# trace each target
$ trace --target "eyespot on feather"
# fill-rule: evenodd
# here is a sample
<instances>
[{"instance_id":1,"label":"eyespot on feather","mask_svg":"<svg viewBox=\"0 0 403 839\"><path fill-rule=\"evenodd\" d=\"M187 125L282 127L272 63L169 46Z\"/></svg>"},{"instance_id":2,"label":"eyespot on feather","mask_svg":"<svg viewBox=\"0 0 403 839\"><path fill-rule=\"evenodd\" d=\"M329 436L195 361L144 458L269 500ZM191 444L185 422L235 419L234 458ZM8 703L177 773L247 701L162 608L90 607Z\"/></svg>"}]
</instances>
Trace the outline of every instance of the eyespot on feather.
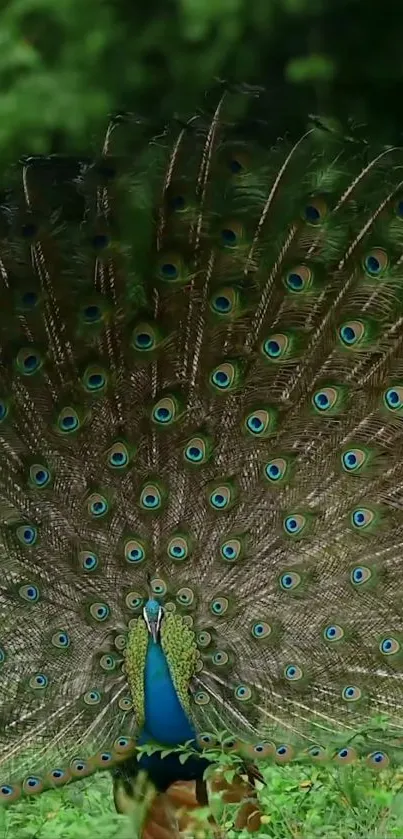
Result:
<instances>
[{"instance_id":1,"label":"eyespot on feather","mask_svg":"<svg viewBox=\"0 0 403 839\"><path fill-rule=\"evenodd\" d=\"M390 764L390 759L386 752L378 750L369 754L366 759L366 763L370 768L378 770L378 771L386 769Z\"/></svg>"},{"instance_id":2,"label":"eyespot on feather","mask_svg":"<svg viewBox=\"0 0 403 839\"><path fill-rule=\"evenodd\" d=\"M17 784L0 783L0 803L6 804L11 803L17 800L21 797L22 791L21 785Z\"/></svg>"},{"instance_id":3,"label":"eyespot on feather","mask_svg":"<svg viewBox=\"0 0 403 839\"><path fill-rule=\"evenodd\" d=\"M108 374L100 365L89 365L84 371L81 379L82 385L86 393L95 396L104 394L108 384Z\"/></svg>"},{"instance_id":4,"label":"eyespot on feather","mask_svg":"<svg viewBox=\"0 0 403 839\"><path fill-rule=\"evenodd\" d=\"M341 464L343 471L349 474L358 474L370 463L371 457L370 450L364 447L357 447L350 447L343 450L341 454Z\"/></svg>"},{"instance_id":5,"label":"eyespot on feather","mask_svg":"<svg viewBox=\"0 0 403 839\"><path fill-rule=\"evenodd\" d=\"M87 501L87 510L89 515L94 519L101 519L107 515L110 509L109 501L104 494L97 492L93 492L88 496Z\"/></svg>"},{"instance_id":6,"label":"eyespot on feather","mask_svg":"<svg viewBox=\"0 0 403 839\"><path fill-rule=\"evenodd\" d=\"M328 760L329 755L324 747L316 744L309 746L304 752L304 755L315 763L323 762Z\"/></svg>"},{"instance_id":7,"label":"eyespot on feather","mask_svg":"<svg viewBox=\"0 0 403 839\"><path fill-rule=\"evenodd\" d=\"M211 614L216 617L220 617L226 614L228 610L229 606L229 599L225 596L218 596L209 602L209 607Z\"/></svg>"},{"instance_id":8,"label":"eyespot on feather","mask_svg":"<svg viewBox=\"0 0 403 839\"><path fill-rule=\"evenodd\" d=\"M272 632L272 626L267 622L262 620L260 621L256 621L252 624L251 629L251 633L253 638L257 640L262 640L270 636Z\"/></svg>"},{"instance_id":9,"label":"eyespot on feather","mask_svg":"<svg viewBox=\"0 0 403 839\"><path fill-rule=\"evenodd\" d=\"M397 655L401 650L401 644L399 640L391 635L382 639L379 644L379 650L383 656L389 657Z\"/></svg>"},{"instance_id":10,"label":"eyespot on feather","mask_svg":"<svg viewBox=\"0 0 403 839\"><path fill-rule=\"evenodd\" d=\"M263 473L264 477L272 487L281 487L290 479L293 463L293 456L284 455L280 455L273 458L264 465Z\"/></svg>"},{"instance_id":11,"label":"eyespot on feather","mask_svg":"<svg viewBox=\"0 0 403 839\"><path fill-rule=\"evenodd\" d=\"M81 426L81 419L79 414L73 406L66 406L60 410L56 422L56 428L59 433L65 435L73 434L79 430Z\"/></svg>"},{"instance_id":12,"label":"eyespot on feather","mask_svg":"<svg viewBox=\"0 0 403 839\"><path fill-rule=\"evenodd\" d=\"M352 568L350 572L350 581L354 587L358 587L363 586L371 580L372 576L372 571L369 567L362 565L357 565Z\"/></svg>"},{"instance_id":13,"label":"eyespot on feather","mask_svg":"<svg viewBox=\"0 0 403 839\"><path fill-rule=\"evenodd\" d=\"M189 559L191 552L191 548L192 546L190 537L180 533L172 535L167 544L166 552L169 558L179 563Z\"/></svg>"},{"instance_id":14,"label":"eyespot on feather","mask_svg":"<svg viewBox=\"0 0 403 839\"><path fill-rule=\"evenodd\" d=\"M321 225L325 219L328 213L328 206L324 196L311 196L306 202L302 210L302 219L310 226L315 227Z\"/></svg>"},{"instance_id":15,"label":"eyespot on feather","mask_svg":"<svg viewBox=\"0 0 403 839\"><path fill-rule=\"evenodd\" d=\"M218 365L210 372L209 379L209 384L216 394L223 394L232 392L240 385L242 371L240 363L236 361L227 360Z\"/></svg>"},{"instance_id":16,"label":"eyespot on feather","mask_svg":"<svg viewBox=\"0 0 403 839\"><path fill-rule=\"evenodd\" d=\"M179 401L172 395L166 395L166 396L159 398L155 403L151 411L151 419L154 424L160 428L168 427L178 420L181 415L181 411Z\"/></svg>"},{"instance_id":17,"label":"eyespot on feather","mask_svg":"<svg viewBox=\"0 0 403 839\"><path fill-rule=\"evenodd\" d=\"M62 651L67 651L69 648L71 643L70 638L68 634L65 630L57 630L52 634L51 638L51 642L54 647Z\"/></svg>"},{"instance_id":18,"label":"eyespot on feather","mask_svg":"<svg viewBox=\"0 0 403 839\"><path fill-rule=\"evenodd\" d=\"M339 749L333 758L336 763L341 764L348 765L354 763L357 759L358 755L355 749L351 747L344 747Z\"/></svg>"},{"instance_id":19,"label":"eyespot on feather","mask_svg":"<svg viewBox=\"0 0 403 839\"><path fill-rule=\"evenodd\" d=\"M362 690L357 686L352 685L348 685L342 689L341 695L343 700L348 703L356 702L360 700L362 696Z\"/></svg>"},{"instance_id":20,"label":"eyespot on feather","mask_svg":"<svg viewBox=\"0 0 403 839\"><path fill-rule=\"evenodd\" d=\"M278 410L276 406L267 406L265 407L257 407L246 414L243 421L243 431L251 438L266 438L276 431L278 424Z\"/></svg>"},{"instance_id":21,"label":"eyespot on feather","mask_svg":"<svg viewBox=\"0 0 403 839\"><path fill-rule=\"evenodd\" d=\"M261 344L261 352L265 358L273 362L277 362L287 357L290 349L290 336L285 333L273 333L266 337Z\"/></svg>"},{"instance_id":22,"label":"eyespot on feather","mask_svg":"<svg viewBox=\"0 0 403 839\"><path fill-rule=\"evenodd\" d=\"M227 563L234 563L243 558L245 552L247 534L238 535L240 534L229 534L220 545L219 550L219 557Z\"/></svg>"},{"instance_id":23,"label":"eyespot on feather","mask_svg":"<svg viewBox=\"0 0 403 839\"><path fill-rule=\"evenodd\" d=\"M279 764L284 764L289 762L293 759L295 755L295 751L291 745L285 744L280 744L275 751L275 762Z\"/></svg>"},{"instance_id":24,"label":"eyespot on feather","mask_svg":"<svg viewBox=\"0 0 403 839\"><path fill-rule=\"evenodd\" d=\"M132 453L126 443L121 440L116 440L109 448L106 453L106 462L109 468L115 471L122 471L129 466Z\"/></svg>"},{"instance_id":25,"label":"eyespot on feather","mask_svg":"<svg viewBox=\"0 0 403 839\"><path fill-rule=\"evenodd\" d=\"M245 230L243 224L237 220L228 220L221 225L218 236L218 243L225 249L235 249L245 243Z\"/></svg>"},{"instance_id":26,"label":"eyespot on feather","mask_svg":"<svg viewBox=\"0 0 403 839\"><path fill-rule=\"evenodd\" d=\"M25 794L31 796L38 794L42 792L44 788L44 782L42 778L38 776L30 775L23 780L22 788Z\"/></svg>"},{"instance_id":27,"label":"eyespot on feather","mask_svg":"<svg viewBox=\"0 0 403 839\"><path fill-rule=\"evenodd\" d=\"M297 590L301 586L302 582L302 578L300 574L295 571L290 570L284 572L280 575L279 580L280 588L285 592L291 592Z\"/></svg>"},{"instance_id":28,"label":"eyespot on feather","mask_svg":"<svg viewBox=\"0 0 403 839\"><path fill-rule=\"evenodd\" d=\"M126 561L131 564L136 565L142 563L146 558L146 551L144 543L138 538L135 536L126 540L124 546L124 557Z\"/></svg>"},{"instance_id":29,"label":"eyespot on feather","mask_svg":"<svg viewBox=\"0 0 403 839\"><path fill-rule=\"evenodd\" d=\"M190 279L183 259L179 253L172 251L159 255L156 265L156 279L158 280L163 284L169 286L175 286L185 284Z\"/></svg>"},{"instance_id":30,"label":"eyespot on feather","mask_svg":"<svg viewBox=\"0 0 403 839\"><path fill-rule=\"evenodd\" d=\"M297 664L293 663L294 664L289 664L284 668L283 673L285 679L289 682L296 682L300 681L303 677L303 671L301 667Z\"/></svg>"},{"instance_id":31,"label":"eyespot on feather","mask_svg":"<svg viewBox=\"0 0 403 839\"><path fill-rule=\"evenodd\" d=\"M340 385L324 385L313 393L311 403L314 410L317 415L333 416L339 414L345 406L347 394L346 388Z\"/></svg>"},{"instance_id":32,"label":"eyespot on feather","mask_svg":"<svg viewBox=\"0 0 403 839\"><path fill-rule=\"evenodd\" d=\"M44 782L46 786L53 787L57 788L63 786L68 783L71 779L71 773L69 769L65 769L61 767L55 767L47 773L44 777Z\"/></svg>"},{"instance_id":33,"label":"eyespot on feather","mask_svg":"<svg viewBox=\"0 0 403 839\"><path fill-rule=\"evenodd\" d=\"M199 734L197 740L199 746L203 749L210 749L214 748L218 746L218 739L215 735L208 732L204 732Z\"/></svg>"},{"instance_id":34,"label":"eyespot on feather","mask_svg":"<svg viewBox=\"0 0 403 839\"><path fill-rule=\"evenodd\" d=\"M345 636L345 632L342 626L338 624L334 623L335 624L329 624L324 627L322 634L323 640L331 644L336 643L342 640Z\"/></svg>"},{"instance_id":35,"label":"eyespot on feather","mask_svg":"<svg viewBox=\"0 0 403 839\"><path fill-rule=\"evenodd\" d=\"M125 604L128 609L132 612L140 613L144 605L145 600L143 596L140 592L136 591L131 591L126 594L125 599Z\"/></svg>"},{"instance_id":36,"label":"eyespot on feather","mask_svg":"<svg viewBox=\"0 0 403 839\"><path fill-rule=\"evenodd\" d=\"M377 247L374 247L364 254L362 261L362 266L365 274L371 278L381 278L386 272L389 265L389 258L385 249Z\"/></svg>"},{"instance_id":37,"label":"eyespot on feather","mask_svg":"<svg viewBox=\"0 0 403 839\"><path fill-rule=\"evenodd\" d=\"M389 413L399 414L403 413L403 385L398 384L388 387L383 393L383 404Z\"/></svg>"},{"instance_id":38,"label":"eyespot on feather","mask_svg":"<svg viewBox=\"0 0 403 839\"><path fill-rule=\"evenodd\" d=\"M69 768L72 777L77 778L83 777L87 777L92 774L95 768L91 760L82 759L78 757L73 759L70 763Z\"/></svg>"},{"instance_id":39,"label":"eyespot on feather","mask_svg":"<svg viewBox=\"0 0 403 839\"><path fill-rule=\"evenodd\" d=\"M240 684L234 688L233 694L235 699L239 702L247 702L251 700L253 695L251 688L247 685L243 684Z\"/></svg>"},{"instance_id":40,"label":"eyespot on feather","mask_svg":"<svg viewBox=\"0 0 403 839\"><path fill-rule=\"evenodd\" d=\"M283 519L283 530L286 534L288 536L292 538L300 538L305 532L309 523L309 517L304 514L295 512L287 515Z\"/></svg>"},{"instance_id":41,"label":"eyespot on feather","mask_svg":"<svg viewBox=\"0 0 403 839\"><path fill-rule=\"evenodd\" d=\"M215 291L214 291L209 300L209 306L212 312L219 320L224 321L233 319L240 315L242 310L241 303L241 296L239 290L235 287L225 286Z\"/></svg>"},{"instance_id":42,"label":"eyespot on feather","mask_svg":"<svg viewBox=\"0 0 403 839\"><path fill-rule=\"evenodd\" d=\"M50 486L52 482L52 475L50 470L45 464L41 463L34 463L30 466L29 473L29 483L31 487L37 489L41 490L46 488Z\"/></svg>"},{"instance_id":43,"label":"eyespot on feather","mask_svg":"<svg viewBox=\"0 0 403 839\"><path fill-rule=\"evenodd\" d=\"M131 345L137 356L141 357L142 356L146 357L152 355L161 345L163 338L162 333L157 324L152 323L144 320L136 324L133 328L131 339Z\"/></svg>"},{"instance_id":44,"label":"eyespot on feather","mask_svg":"<svg viewBox=\"0 0 403 839\"><path fill-rule=\"evenodd\" d=\"M375 508L372 508L364 506L357 506L349 513L349 521L352 528L356 533L364 535L369 532L373 532L376 524L379 524L381 517L380 511Z\"/></svg>"},{"instance_id":45,"label":"eyespot on feather","mask_svg":"<svg viewBox=\"0 0 403 839\"><path fill-rule=\"evenodd\" d=\"M210 439L201 435L200 435L191 437L186 443L183 451L185 463L189 464L192 466L200 466L208 462L212 453L212 444Z\"/></svg>"},{"instance_id":46,"label":"eyespot on feather","mask_svg":"<svg viewBox=\"0 0 403 839\"><path fill-rule=\"evenodd\" d=\"M195 599L195 595L193 590L189 587L184 586L179 589L176 593L176 601L178 605L187 608L191 607L194 603Z\"/></svg>"},{"instance_id":47,"label":"eyespot on feather","mask_svg":"<svg viewBox=\"0 0 403 839\"><path fill-rule=\"evenodd\" d=\"M368 324L363 320L357 318L342 322L337 329L337 337L342 348L350 351L360 349L367 344L366 343L370 336L370 330Z\"/></svg>"},{"instance_id":48,"label":"eyespot on feather","mask_svg":"<svg viewBox=\"0 0 403 839\"><path fill-rule=\"evenodd\" d=\"M294 295L298 295L306 293L312 289L314 277L312 269L306 265L300 264L289 269L284 278L284 284L288 292Z\"/></svg>"},{"instance_id":49,"label":"eyespot on feather","mask_svg":"<svg viewBox=\"0 0 403 839\"><path fill-rule=\"evenodd\" d=\"M157 513L162 509L165 498L165 492L161 486L154 482L150 482L145 484L141 490L139 501L140 506L142 510L148 513Z\"/></svg>"},{"instance_id":50,"label":"eyespot on feather","mask_svg":"<svg viewBox=\"0 0 403 839\"><path fill-rule=\"evenodd\" d=\"M237 495L235 486L232 482L222 482L212 483L207 488L207 499L210 508L216 512L222 513L230 509L235 502Z\"/></svg>"},{"instance_id":51,"label":"eyespot on feather","mask_svg":"<svg viewBox=\"0 0 403 839\"><path fill-rule=\"evenodd\" d=\"M43 358L37 347L33 346L21 348L16 355L15 363L17 370L21 375L29 377L34 375L39 372L43 365Z\"/></svg>"}]
</instances>

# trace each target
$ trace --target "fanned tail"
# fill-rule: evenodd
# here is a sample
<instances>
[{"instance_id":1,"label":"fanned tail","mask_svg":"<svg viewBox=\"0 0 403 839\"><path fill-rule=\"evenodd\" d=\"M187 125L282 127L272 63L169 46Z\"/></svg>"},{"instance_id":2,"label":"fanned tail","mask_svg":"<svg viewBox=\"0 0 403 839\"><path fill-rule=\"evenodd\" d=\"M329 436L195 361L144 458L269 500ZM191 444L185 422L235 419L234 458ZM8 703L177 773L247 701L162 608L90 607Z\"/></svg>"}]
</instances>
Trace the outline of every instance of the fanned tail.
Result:
<instances>
[{"instance_id":1,"label":"fanned tail","mask_svg":"<svg viewBox=\"0 0 403 839\"><path fill-rule=\"evenodd\" d=\"M0 341L1 655L4 690L0 721L2 799L9 800L106 768L131 754L144 709L143 691L132 686L126 640L138 624L150 588L181 633L162 640L178 693L191 709L201 745L209 747L225 731L224 748L239 747L245 759L270 756L282 763L298 753L345 762L364 752L370 765L385 766L401 734L402 609L398 572L402 534L403 309L402 304L403 187L400 148L370 152L314 125L300 140L266 149L233 130L231 94L224 93L211 118L202 115L145 143L146 127L136 120L114 121L98 161L82 166L73 182L57 183L32 161L24 164L22 190L13 192L2 214ZM184 684L182 662L195 664L190 686Z\"/></svg>"}]
</instances>

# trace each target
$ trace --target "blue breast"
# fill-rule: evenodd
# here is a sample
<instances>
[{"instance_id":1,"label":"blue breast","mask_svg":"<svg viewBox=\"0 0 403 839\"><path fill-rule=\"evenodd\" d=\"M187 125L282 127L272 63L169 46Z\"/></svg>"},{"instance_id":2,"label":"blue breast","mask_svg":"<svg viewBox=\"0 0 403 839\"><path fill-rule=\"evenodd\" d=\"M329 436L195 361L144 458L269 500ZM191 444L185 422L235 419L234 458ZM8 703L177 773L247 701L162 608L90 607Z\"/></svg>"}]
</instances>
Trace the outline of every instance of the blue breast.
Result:
<instances>
[{"instance_id":1,"label":"blue breast","mask_svg":"<svg viewBox=\"0 0 403 839\"><path fill-rule=\"evenodd\" d=\"M180 745L196 737L195 731L183 709L177 696L165 655L159 643L155 643L149 638L145 666L144 684L145 698L145 725L138 739L140 745L150 741L155 741L166 747ZM147 772L157 790L164 791L177 780L190 781L203 778L203 774L210 762L196 755L190 757L182 766L177 753L171 753L163 758L158 750L150 755L143 754L137 764L137 769Z\"/></svg>"},{"instance_id":2,"label":"blue breast","mask_svg":"<svg viewBox=\"0 0 403 839\"><path fill-rule=\"evenodd\" d=\"M144 686L145 694L145 725L138 742L142 743L153 740L163 745L170 746L178 745L195 738L195 731L180 703L169 670L167 660L160 644L149 638L145 666Z\"/></svg>"}]
</instances>

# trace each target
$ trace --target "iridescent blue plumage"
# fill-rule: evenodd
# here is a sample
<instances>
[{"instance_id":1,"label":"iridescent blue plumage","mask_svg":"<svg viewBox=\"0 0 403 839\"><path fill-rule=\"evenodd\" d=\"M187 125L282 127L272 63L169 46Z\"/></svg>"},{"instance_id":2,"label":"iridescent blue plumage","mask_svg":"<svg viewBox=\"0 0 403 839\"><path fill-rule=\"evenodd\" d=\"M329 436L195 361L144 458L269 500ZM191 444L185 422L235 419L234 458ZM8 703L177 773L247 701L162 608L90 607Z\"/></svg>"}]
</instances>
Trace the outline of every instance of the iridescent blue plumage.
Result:
<instances>
[{"instance_id":1,"label":"iridescent blue plumage","mask_svg":"<svg viewBox=\"0 0 403 839\"><path fill-rule=\"evenodd\" d=\"M155 638L151 635L148 640L145 664L144 681L145 703L145 723L139 738L140 743L152 741L165 745L175 746L196 739L196 732L182 706L173 682L166 656L160 643L158 621L161 611L161 604L154 599L150 598L144 608L153 630L157 629Z\"/></svg>"},{"instance_id":2,"label":"iridescent blue plumage","mask_svg":"<svg viewBox=\"0 0 403 839\"><path fill-rule=\"evenodd\" d=\"M159 639L154 640L151 636L148 641L144 677L145 705L145 721L144 726L138 738L139 745L155 742L167 747L174 747L192 741L192 748L198 749L195 729L184 710L175 689L167 660ZM189 757L184 766L179 759L179 754L168 755L161 759L161 753L157 751L150 755L143 755L138 762L138 770L144 769L161 792L178 780L201 780L209 762L201 758ZM149 618L157 620L161 605L157 601L149 600L145 607Z\"/></svg>"}]
</instances>

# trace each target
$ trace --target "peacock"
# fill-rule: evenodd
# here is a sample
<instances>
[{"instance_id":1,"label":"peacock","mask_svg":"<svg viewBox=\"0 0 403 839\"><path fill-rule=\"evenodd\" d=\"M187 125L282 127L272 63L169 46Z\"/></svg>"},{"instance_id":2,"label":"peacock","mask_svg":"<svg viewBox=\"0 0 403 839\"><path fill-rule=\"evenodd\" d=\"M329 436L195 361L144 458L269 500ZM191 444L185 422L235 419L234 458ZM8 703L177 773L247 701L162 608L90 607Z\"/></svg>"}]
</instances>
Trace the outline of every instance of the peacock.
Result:
<instances>
[{"instance_id":1,"label":"peacock","mask_svg":"<svg viewBox=\"0 0 403 839\"><path fill-rule=\"evenodd\" d=\"M159 133L133 113L112 117L100 154L79 161L59 156L24 158L1 197L0 232L0 447L0 666L0 797L5 804L107 769L113 773L117 809L141 770L161 795L177 782L195 782L198 803L207 803L205 778L216 748L235 754L245 775L247 800L261 760L350 763L362 759L375 769L399 759L402 731L403 615L399 571L403 529L403 183L401 148L371 146L314 117L301 137L271 138L269 120L246 119L250 93L224 88L212 109L207 105L188 121L175 119Z\"/></svg>"}]
</instances>

